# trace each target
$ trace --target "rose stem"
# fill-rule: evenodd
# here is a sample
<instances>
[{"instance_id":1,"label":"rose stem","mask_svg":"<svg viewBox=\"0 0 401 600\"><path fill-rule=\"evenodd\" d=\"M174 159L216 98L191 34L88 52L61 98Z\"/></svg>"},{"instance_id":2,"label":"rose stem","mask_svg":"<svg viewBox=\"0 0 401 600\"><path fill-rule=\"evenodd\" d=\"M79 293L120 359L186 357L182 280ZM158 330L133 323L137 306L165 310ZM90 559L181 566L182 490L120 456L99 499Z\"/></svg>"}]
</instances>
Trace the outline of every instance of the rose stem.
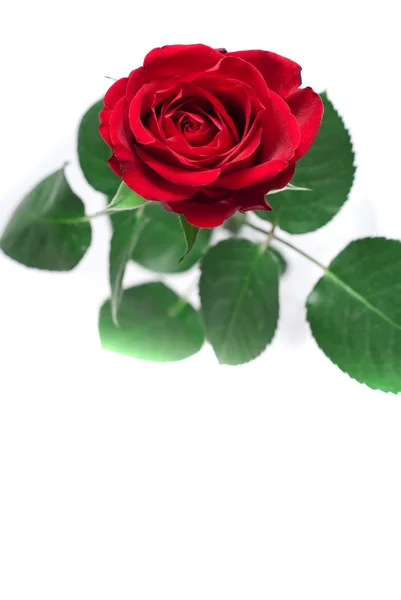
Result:
<instances>
[{"instance_id":1,"label":"rose stem","mask_svg":"<svg viewBox=\"0 0 401 600\"><path fill-rule=\"evenodd\" d=\"M246 226L266 235L267 234L270 239L272 238L285 245L304 257L305 258L319 267L326 272L328 272L328 268L308 254L299 248L295 246L289 242L276 235L274 231L275 227L273 226L271 230L267 231L252 224L246 222Z\"/></svg>"}]
</instances>

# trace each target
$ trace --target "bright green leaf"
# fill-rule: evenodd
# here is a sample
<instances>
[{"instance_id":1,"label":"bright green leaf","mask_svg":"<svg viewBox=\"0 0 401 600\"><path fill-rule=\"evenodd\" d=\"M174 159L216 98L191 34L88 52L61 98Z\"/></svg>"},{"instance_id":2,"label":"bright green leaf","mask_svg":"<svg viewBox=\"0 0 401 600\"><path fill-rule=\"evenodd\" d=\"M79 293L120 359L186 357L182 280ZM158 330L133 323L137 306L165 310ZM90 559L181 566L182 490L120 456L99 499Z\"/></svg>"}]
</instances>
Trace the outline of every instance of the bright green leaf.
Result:
<instances>
[{"instance_id":1,"label":"bright green leaf","mask_svg":"<svg viewBox=\"0 0 401 600\"><path fill-rule=\"evenodd\" d=\"M202 262L200 284L201 312L205 327L206 336L212 345L220 363L225 364L239 364L249 361L259 355L272 340L277 324L279 311L278 288L279 270L277 260L270 250L244 239L228 239L209 249Z\"/></svg>"},{"instance_id":2,"label":"bright green leaf","mask_svg":"<svg viewBox=\"0 0 401 600\"><path fill-rule=\"evenodd\" d=\"M130 211L122 215L118 215L118 226L114 227L110 247L109 270L109 275L111 291L111 310L113 322L118 325L118 311L122 295L122 284L125 270L133 252L141 231L145 223L145 219L143 216L143 208L136 211Z\"/></svg>"},{"instance_id":3,"label":"bright green leaf","mask_svg":"<svg viewBox=\"0 0 401 600\"><path fill-rule=\"evenodd\" d=\"M307 154L297 163L295 175L291 184L299 188L309 188L313 191L287 190L267 197L273 209L271 212L263 211L258 211L257 215L263 219L278 224L280 228L290 233L299 234L313 231L327 224L337 213L345 202L352 186L355 170L354 163L354 155L349 134L345 127L341 118L324 92L322 96L324 104L324 114L322 124L316 140Z\"/></svg>"},{"instance_id":4,"label":"bright green leaf","mask_svg":"<svg viewBox=\"0 0 401 600\"><path fill-rule=\"evenodd\" d=\"M65 177L63 169L57 171L39 183L22 201L13 214L0 240L0 248L11 258L29 267L47 270L64 271L73 269L84 255L91 243L91 225L87 222L78 222L84 218L85 210L81 200L71 189ZM76 223L67 223L75 219L79 221ZM68 221L59 224L58 219Z\"/></svg>"},{"instance_id":5,"label":"bright green leaf","mask_svg":"<svg viewBox=\"0 0 401 600\"><path fill-rule=\"evenodd\" d=\"M103 100L99 100L86 112L81 121L78 133L78 154L80 165L86 179L91 186L97 190L107 195L113 196L120 184L121 179L116 176L109 166L107 161L111 154L111 150L101 137L98 129L99 125L99 114L103 106Z\"/></svg>"},{"instance_id":6,"label":"bright green leaf","mask_svg":"<svg viewBox=\"0 0 401 600\"><path fill-rule=\"evenodd\" d=\"M132 257L134 261L153 271L163 273L176 273L188 270L200 259L208 244L212 232L208 229L201 229L191 252L180 262L180 258L185 254L186 244L177 215L164 210L157 202L151 202L146 205L144 213L148 219L141 232Z\"/></svg>"},{"instance_id":7,"label":"bright green leaf","mask_svg":"<svg viewBox=\"0 0 401 600\"><path fill-rule=\"evenodd\" d=\"M195 309L171 290L161 283L149 283L124 290L119 310L119 327L115 325L112 318L110 299L102 306L99 319L99 330L102 348L134 357L156 362L166 362L182 360L196 353L202 347L204 336L199 316Z\"/></svg>"},{"instance_id":8,"label":"bright green leaf","mask_svg":"<svg viewBox=\"0 0 401 600\"><path fill-rule=\"evenodd\" d=\"M179 215L179 219L183 230L186 242L186 250L182 257L180 258L179 262L180 264L183 260L191 251L197 238L199 232L199 228L187 222L187 221L183 215Z\"/></svg>"},{"instance_id":9,"label":"bright green leaf","mask_svg":"<svg viewBox=\"0 0 401 600\"><path fill-rule=\"evenodd\" d=\"M108 210L111 209L114 211L122 210L123 211L140 208L148 202L132 190L122 181L115 195L112 199L107 208Z\"/></svg>"},{"instance_id":10,"label":"bright green leaf","mask_svg":"<svg viewBox=\"0 0 401 600\"><path fill-rule=\"evenodd\" d=\"M325 354L344 371L357 380L373 388L396 393L401 391L401 242L383 238L363 238L350 243L330 264L329 269L316 285L307 300L307 317L316 341Z\"/></svg>"}]
</instances>

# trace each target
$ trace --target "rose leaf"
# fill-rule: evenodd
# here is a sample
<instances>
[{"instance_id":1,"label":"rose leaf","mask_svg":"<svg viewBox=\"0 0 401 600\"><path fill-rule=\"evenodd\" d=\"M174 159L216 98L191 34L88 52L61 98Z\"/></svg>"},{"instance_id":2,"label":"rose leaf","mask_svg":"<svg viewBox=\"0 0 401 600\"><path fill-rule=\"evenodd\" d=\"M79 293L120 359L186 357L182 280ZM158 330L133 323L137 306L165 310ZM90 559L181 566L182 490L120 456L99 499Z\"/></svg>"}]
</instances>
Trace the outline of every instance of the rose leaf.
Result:
<instances>
[{"instance_id":1,"label":"rose leaf","mask_svg":"<svg viewBox=\"0 0 401 600\"><path fill-rule=\"evenodd\" d=\"M119 309L119 323L117 327L113 321L110 299L106 301L100 310L99 323L99 331L101 343L104 349L133 357L156 362L169 362L182 360L198 352L204 343L204 336L198 312L189 304L162 283L152 282L126 289L123 293Z\"/></svg>"},{"instance_id":2,"label":"rose leaf","mask_svg":"<svg viewBox=\"0 0 401 600\"><path fill-rule=\"evenodd\" d=\"M186 243L179 226L177 226L177 215L167 211L157 202L148 202L144 209L146 221L140 233L132 255L133 260L147 269L160 273L180 273L192 268L200 259L208 245L212 230L206 229L200 230L191 252L180 262L180 258L184 255L186 248ZM119 225L113 215L112 220L113 228Z\"/></svg>"},{"instance_id":3,"label":"rose leaf","mask_svg":"<svg viewBox=\"0 0 401 600\"><path fill-rule=\"evenodd\" d=\"M258 356L272 340L277 326L279 310L278 288L279 270L277 259L270 250L244 239L230 239L221 242L209 250L202 261L200 284L201 312L207 338L210 342L220 363L233 365L247 362Z\"/></svg>"},{"instance_id":4,"label":"rose leaf","mask_svg":"<svg viewBox=\"0 0 401 600\"><path fill-rule=\"evenodd\" d=\"M71 189L64 175L64 170L60 169L40 182L22 201L13 214L4 231L0 240L0 246L4 253L13 259L29 267L54 271L65 271L73 269L83 257L91 243L91 228L90 223L85 221L85 209L82 201Z\"/></svg>"},{"instance_id":5,"label":"rose leaf","mask_svg":"<svg viewBox=\"0 0 401 600\"><path fill-rule=\"evenodd\" d=\"M364 238L352 242L334 259L307 299L307 317L314 337L322 351L342 370L358 381L372 388L394 393L401 392L401 242L383 238Z\"/></svg>"},{"instance_id":6,"label":"rose leaf","mask_svg":"<svg viewBox=\"0 0 401 600\"><path fill-rule=\"evenodd\" d=\"M148 201L141 197L136 192L131 189L122 181L115 194L108 206L106 211L110 210L110 212L124 211L136 209L146 204Z\"/></svg>"},{"instance_id":7,"label":"rose leaf","mask_svg":"<svg viewBox=\"0 0 401 600\"><path fill-rule=\"evenodd\" d=\"M313 231L327 224L338 212L346 201L352 186L355 172L354 157L350 136L340 116L325 93L321 95L324 105L324 113L322 123L316 139L308 153L300 159L296 166L295 175L290 183L298 189L288 189L268 197L273 210L271 212L257 211L259 217L277 224L280 228L290 233L299 234Z\"/></svg>"},{"instance_id":8,"label":"rose leaf","mask_svg":"<svg viewBox=\"0 0 401 600\"><path fill-rule=\"evenodd\" d=\"M84 175L89 184L95 189L107 195L113 195L119 186L121 180L114 173L109 166L107 161L110 156L110 149L102 138L99 132L99 114L103 106L103 100L98 100L84 115L80 123L78 133L78 156L80 165Z\"/></svg>"},{"instance_id":9,"label":"rose leaf","mask_svg":"<svg viewBox=\"0 0 401 600\"><path fill-rule=\"evenodd\" d=\"M180 258L179 263L181 263L186 256L190 253L194 245L197 238L199 232L199 228L187 222L186 218L182 215L180 215L179 218L185 238L186 242L186 250L182 257Z\"/></svg>"},{"instance_id":10,"label":"rose leaf","mask_svg":"<svg viewBox=\"0 0 401 600\"><path fill-rule=\"evenodd\" d=\"M130 211L122 215L116 216L118 220L118 226L114 227L110 246L109 267L109 276L111 291L111 311L113 322L118 326L118 311L122 295L122 284L125 271L139 237L141 231L147 219L143 216L143 207L136 211Z\"/></svg>"}]
</instances>

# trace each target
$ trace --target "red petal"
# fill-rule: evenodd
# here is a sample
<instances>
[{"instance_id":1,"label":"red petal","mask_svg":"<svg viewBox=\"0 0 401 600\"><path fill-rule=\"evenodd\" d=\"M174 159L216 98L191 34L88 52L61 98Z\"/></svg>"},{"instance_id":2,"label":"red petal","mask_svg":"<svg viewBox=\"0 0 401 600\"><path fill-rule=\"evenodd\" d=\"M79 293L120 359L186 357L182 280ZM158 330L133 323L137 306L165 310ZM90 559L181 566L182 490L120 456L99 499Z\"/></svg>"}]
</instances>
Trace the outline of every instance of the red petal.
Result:
<instances>
[{"instance_id":1,"label":"red petal","mask_svg":"<svg viewBox=\"0 0 401 600\"><path fill-rule=\"evenodd\" d=\"M127 103L125 98L122 98L116 105L110 116L109 127L110 138L112 143L113 152L119 161L132 161L134 157L130 141L128 135L132 136L129 131L127 133L126 121Z\"/></svg>"},{"instance_id":2,"label":"red petal","mask_svg":"<svg viewBox=\"0 0 401 600\"><path fill-rule=\"evenodd\" d=\"M109 131L109 123L111 112L111 110L104 107L99 114L99 122L100 120L99 130L100 134L106 143L111 147L111 141Z\"/></svg>"},{"instance_id":3,"label":"red petal","mask_svg":"<svg viewBox=\"0 0 401 600\"><path fill-rule=\"evenodd\" d=\"M269 160L284 160L289 161L294 157L295 151L298 147L300 142L300 133L298 124L287 103L277 93L271 92L271 106L261 114L261 121L263 125L264 133L262 140L260 152L260 162L265 162Z\"/></svg>"},{"instance_id":4,"label":"red petal","mask_svg":"<svg viewBox=\"0 0 401 600\"><path fill-rule=\"evenodd\" d=\"M220 174L220 170L219 169L195 171L191 171L174 167L171 166L149 155L138 147L136 151L137 156L148 166L166 180L171 183L181 186L181 185L199 187L209 185L215 182Z\"/></svg>"},{"instance_id":5,"label":"red petal","mask_svg":"<svg viewBox=\"0 0 401 600\"><path fill-rule=\"evenodd\" d=\"M154 144L157 146L165 147L143 123L143 119L153 106L155 101L155 92L157 88L157 81L149 84L145 84L138 92L131 102L129 107L129 111L128 115L130 128L137 141L142 144Z\"/></svg>"},{"instance_id":6,"label":"red petal","mask_svg":"<svg viewBox=\"0 0 401 600\"><path fill-rule=\"evenodd\" d=\"M108 159L108 163L110 167L117 176L121 177L122 175L120 166L120 162L118 161L114 155L113 155Z\"/></svg>"},{"instance_id":7,"label":"red petal","mask_svg":"<svg viewBox=\"0 0 401 600\"><path fill-rule=\"evenodd\" d=\"M286 99L286 101L297 121L301 136L300 143L295 155L295 160L299 159L309 150L315 139L321 123L324 109L321 97L309 87L304 89L298 90Z\"/></svg>"},{"instance_id":8,"label":"red petal","mask_svg":"<svg viewBox=\"0 0 401 600\"><path fill-rule=\"evenodd\" d=\"M147 75L143 67L139 67L131 72L128 79L126 90L126 96L128 101L132 100L132 99L144 84L148 82Z\"/></svg>"},{"instance_id":9,"label":"red petal","mask_svg":"<svg viewBox=\"0 0 401 600\"><path fill-rule=\"evenodd\" d=\"M116 104L121 98L125 96L126 89L128 80L128 78L122 78L115 82L109 89L106 93L104 99L104 104L106 108L113 109Z\"/></svg>"},{"instance_id":10,"label":"red petal","mask_svg":"<svg viewBox=\"0 0 401 600\"><path fill-rule=\"evenodd\" d=\"M250 87L263 105L266 105L270 96L269 90L263 77L259 71L252 64L241 58L234 56L231 54L226 54L221 58L220 62L207 72L211 74L215 73L219 76L221 75L223 79L227 78L241 81Z\"/></svg>"},{"instance_id":11,"label":"red petal","mask_svg":"<svg viewBox=\"0 0 401 600\"><path fill-rule=\"evenodd\" d=\"M216 181L215 186L234 190L246 188L269 180L275 177L289 165L285 160L273 160L233 173L223 176Z\"/></svg>"},{"instance_id":12,"label":"red petal","mask_svg":"<svg viewBox=\"0 0 401 600\"><path fill-rule=\"evenodd\" d=\"M168 203L170 210L179 214L183 214L188 222L197 227L202 228L211 228L220 226L226 220L232 216L238 209L237 204L224 200L206 203L203 203L192 199L180 202Z\"/></svg>"},{"instance_id":13,"label":"red petal","mask_svg":"<svg viewBox=\"0 0 401 600\"><path fill-rule=\"evenodd\" d=\"M147 200L153 200L171 202L182 200L192 197L196 190L195 188L176 185L171 183L160 176L136 157L133 162L122 166L122 177L125 183L138 194Z\"/></svg>"},{"instance_id":14,"label":"red petal","mask_svg":"<svg viewBox=\"0 0 401 600\"><path fill-rule=\"evenodd\" d=\"M199 44L193 45L174 45L157 48L148 53L144 60L144 67L148 72L147 76L149 79L173 77L187 73L203 71L213 66L221 59L221 55L219 51L205 45Z\"/></svg>"},{"instance_id":15,"label":"red petal","mask_svg":"<svg viewBox=\"0 0 401 600\"><path fill-rule=\"evenodd\" d=\"M239 191L238 197L238 201L240 205L240 211L245 212L251 210L273 210L267 201L265 197L267 193L274 189L280 189L286 186L292 178L295 170L295 165L291 165L274 178L265 183L247 188Z\"/></svg>"},{"instance_id":16,"label":"red petal","mask_svg":"<svg viewBox=\"0 0 401 600\"><path fill-rule=\"evenodd\" d=\"M272 52L257 50L230 52L227 56L235 56L243 59L255 66L262 75L270 89L282 96L285 97L290 93L301 85L301 68L298 64L287 58L281 56Z\"/></svg>"},{"instance_id":17,"label":"red petal","mask_svg":"<svg viewBox=\"0 0 401 600\"><path fill-rule=\"evenodd\" d=\"M106 144L110 146L112 145L111 142L108 125L100 125L99 128L99 132L101 136L106 143Z\"/></svg>"}]
</instances>

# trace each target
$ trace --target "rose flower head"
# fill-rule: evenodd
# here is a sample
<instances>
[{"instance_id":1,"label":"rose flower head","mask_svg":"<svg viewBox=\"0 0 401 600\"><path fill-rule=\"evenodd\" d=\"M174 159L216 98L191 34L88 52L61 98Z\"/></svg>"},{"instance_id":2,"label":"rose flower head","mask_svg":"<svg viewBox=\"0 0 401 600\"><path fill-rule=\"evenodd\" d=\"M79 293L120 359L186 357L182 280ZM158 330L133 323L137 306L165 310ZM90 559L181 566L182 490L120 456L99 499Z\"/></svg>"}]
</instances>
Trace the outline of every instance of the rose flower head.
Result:
<instances>
[{"instance_id":1,"label":"rose flower head","mask_svg":"<svg viewBox=\"0 0 401 600\"><path fill-rule=\"evenodd\" d=\"M264 197L269 191L284 188L293 176L297 162L310 148L317 134L322 119L323 105L320 96L309 87L301 89L301 67L293 61L271 52L259 50L228 52L199 44L166 46L152 50L145 58L142 66L132 71L130 75L115 82L106 93L100 117L100 133L113 152L108 164L128 187L147 200L160 202L165 209L182 215L193 225L206 228L219 226L237 211L272 210Z\"/></svg>"}]
</instances>

